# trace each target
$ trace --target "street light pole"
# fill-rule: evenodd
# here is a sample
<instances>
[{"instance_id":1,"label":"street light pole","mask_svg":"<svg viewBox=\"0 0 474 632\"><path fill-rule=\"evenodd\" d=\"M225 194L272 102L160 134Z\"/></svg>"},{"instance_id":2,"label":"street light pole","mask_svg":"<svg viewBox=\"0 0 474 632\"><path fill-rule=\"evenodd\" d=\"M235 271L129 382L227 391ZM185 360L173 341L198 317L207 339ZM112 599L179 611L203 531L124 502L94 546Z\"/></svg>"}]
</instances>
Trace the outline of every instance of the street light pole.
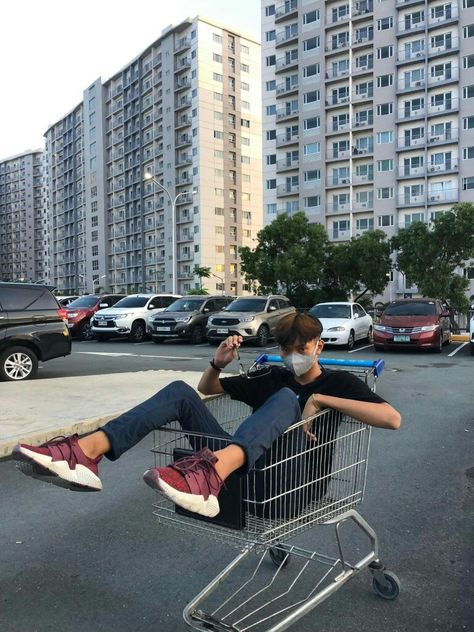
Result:
<instances>
[{"instance_id":1,"label":"street light pole","mask_svg":"<svg viewBox=\"0 0 474 632\"><path fill-rule=\"evenodd\" d=\"M94 289L95 283L99 282L101 279L106 277L105 273L104 275L102 275L96 279L93 279L92 282L92 292L94 295Z\"/></svg>"},{"instance_id":2,"label":"street light pole","mask_svg":"<svg viewBox=\"0 0 474 632\"><path fill-rule=\"evenodd\" d=\"M177 294L177 258L176 227L176 203L180 196L186 195L190 192L186 191L179 193L173 198L169 190L162 184L149 172L145 172L144 177L145 181L151 181L166 193L170 201L172 214L171 218L172 224L172 293ZM156 243L155 245L155 260L156 258ZM192 194L193 196L196 192L194 190Z\"/></svg>"},{"instance_id":3,"label":"street light pole","mask_svg":"<svg viewBox=\"0 0 474 632\"><path fill-rule=\"evenodd\" d=\"M224 280L223 278L219 276L214 273L211 273L212 276L219 279L221 282L222 287L221 292L222 290L222 295L226 294L225 293L225 287Z\"/></svg>"}]
</instances>

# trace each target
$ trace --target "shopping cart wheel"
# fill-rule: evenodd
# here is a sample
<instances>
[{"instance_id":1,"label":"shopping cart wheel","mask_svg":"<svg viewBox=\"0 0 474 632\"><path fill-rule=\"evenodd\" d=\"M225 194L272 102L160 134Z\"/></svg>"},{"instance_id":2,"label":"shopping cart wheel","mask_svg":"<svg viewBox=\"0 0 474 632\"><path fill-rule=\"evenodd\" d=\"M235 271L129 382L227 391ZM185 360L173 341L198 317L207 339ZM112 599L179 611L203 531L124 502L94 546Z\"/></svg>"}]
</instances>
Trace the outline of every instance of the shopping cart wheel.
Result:
<instances>
[{"instance_id":1,"label":"shopping cart wheel","mask_svg":"<svg viewBox=\"0 0 474 632\"><path fill-rule=\"evenodd\" d=\"M373 581L372 586L375 593L382 598L388 600L393 600L397 598L399 594L400 588L400 581L397 576L393 572L389 571L383 571L383 576L384 582L382 583L379 578L373 576Z\"/></svg>"},{"instance_id":2,"label":"shopping cart wheel","mask_svg":"<svg viewBox=\"0 0 474 632\"><path fill-rule=\"evenodd\" d=\"M289 563L290 559L288 552L284 549L278 546L269 549L269 554L272 561L277 567L285 567Z\"/></svg>"}]
</instances>

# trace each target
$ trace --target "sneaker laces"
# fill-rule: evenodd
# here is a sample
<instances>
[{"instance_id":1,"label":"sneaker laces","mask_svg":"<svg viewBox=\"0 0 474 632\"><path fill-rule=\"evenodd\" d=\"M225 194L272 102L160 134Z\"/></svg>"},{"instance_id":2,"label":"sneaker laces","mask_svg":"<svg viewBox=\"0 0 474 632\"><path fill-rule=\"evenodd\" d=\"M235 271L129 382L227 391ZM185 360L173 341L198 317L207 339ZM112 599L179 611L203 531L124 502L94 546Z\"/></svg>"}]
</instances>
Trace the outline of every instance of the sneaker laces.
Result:
<instances>
[{"instance_id":1,"label":"sneaker laces","mask_svg":"<svg viewBox=\"0 0 474 632\"><path fill-rule=\"evenodd\" d=\"M78 463L78 460L75 454L73 446L73 440L76 436L70 436L68 437L60 435L52 438L52 439L40 445L40 447L50 448L50 446L54 446L60 453L68 463L71 469L75 469L75 467ZM67 452L66 445L69 450L69 455Z\"/></svg>"},{"instance_id":2,"label":"sneaker laces","mask_svg":"<svg viewBox=\"0 0 474 632\"><path fill-rule=\"evenodd\" d=\"M210 476L214 474L222 486L226 489L225 483L221 478L217 472L214 465L217 459L211 451L207 450L206 452L201 453L180 459L169 466L171 468L177 471L184 477L191 472L195 474L203 470L206 472L205 481L209 492L212 491L209 482Z\"/></svg>"}]
</instances>

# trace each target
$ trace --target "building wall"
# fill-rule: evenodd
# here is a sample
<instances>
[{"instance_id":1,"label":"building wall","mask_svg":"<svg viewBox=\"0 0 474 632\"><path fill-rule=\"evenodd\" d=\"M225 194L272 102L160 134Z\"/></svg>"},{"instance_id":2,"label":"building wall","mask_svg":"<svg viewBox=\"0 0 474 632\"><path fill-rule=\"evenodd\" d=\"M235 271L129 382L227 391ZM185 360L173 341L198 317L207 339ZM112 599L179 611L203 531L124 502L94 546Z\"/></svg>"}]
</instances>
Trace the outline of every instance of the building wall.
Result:
<instances>
[{"instance_id":1,"label":"building wall","mask_svg":"<svg viewBox=\"0 0 474 632\"><path fill-rule=\"evenodd\" d=\"M43 151L37 150L23 153L0 161L0 280L48 281L48 244L49 236L44 204L45 185L43 170Z\"/></svg>"},{"instance_id":2,"label":"building wall","mask_svg":"<svg viewBox=\"0 0 474 632\"><path fill-rule=\"evenodd\" d=\"M474 156L474 88L473 84L474 50L474 11L471 0L371 0L289 1L275 4L264 0L262 4L263 134L274 128L275 141L264 140L264 162L277 161L264 175L264 200L267 222L278 212L304 210L311 220L325 225L332 240L339 243L378 227L389 235L417 220L428 222L460 200L474 202L474 179L469 176ZM386 299L416 291L400 273L396 272L387 289ZM274 96L275 115L269 115L267 108ZM275 178L276 189L268 190L268 180Z\"/></svg>"}]
</instances>

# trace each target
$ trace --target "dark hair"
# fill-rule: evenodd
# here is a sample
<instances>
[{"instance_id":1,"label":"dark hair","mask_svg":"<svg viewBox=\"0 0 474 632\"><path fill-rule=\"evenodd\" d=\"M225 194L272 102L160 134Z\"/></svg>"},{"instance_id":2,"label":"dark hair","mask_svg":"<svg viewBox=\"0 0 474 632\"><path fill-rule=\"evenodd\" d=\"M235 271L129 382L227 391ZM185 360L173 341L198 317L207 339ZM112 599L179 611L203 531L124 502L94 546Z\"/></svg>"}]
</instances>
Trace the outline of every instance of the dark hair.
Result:
<instances>
[{"instance_id":1,"label":"dark hair","mask_svg":"<svg viewBox=\"0 0 474 632\"><path fill-rule=\"evenodd\" d=\"M316 338L320 338L323 328L319 319L308 313L292 313L282 318L278 323L275 329L275 339L280 346L291 346L297 341L305 343Z\"/></svg>"}]
</instances>

